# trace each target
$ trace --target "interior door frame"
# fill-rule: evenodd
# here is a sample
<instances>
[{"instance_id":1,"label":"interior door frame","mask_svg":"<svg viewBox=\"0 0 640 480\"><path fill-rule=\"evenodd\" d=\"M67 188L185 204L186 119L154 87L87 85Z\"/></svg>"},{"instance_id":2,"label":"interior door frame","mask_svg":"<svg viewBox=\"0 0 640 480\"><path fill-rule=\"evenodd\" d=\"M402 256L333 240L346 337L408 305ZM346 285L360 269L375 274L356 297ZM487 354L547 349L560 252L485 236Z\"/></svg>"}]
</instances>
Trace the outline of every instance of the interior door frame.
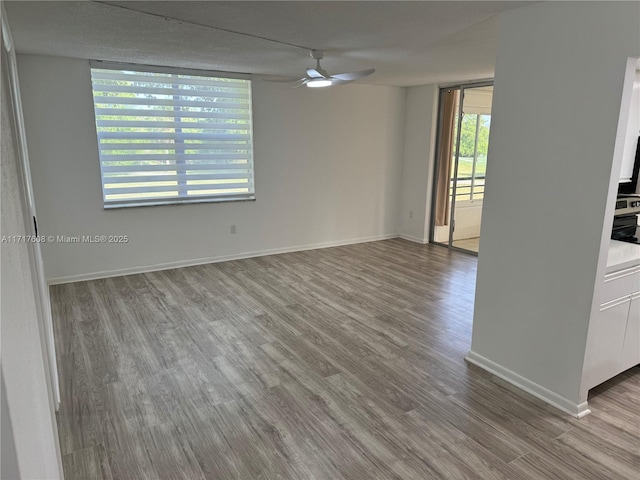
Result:
<instances>
[{"instance_id":1,"label":"interior door frame","mask_svg":"<svg viewBox=\"0 0 640 480\"><path fill-rule=\"evenodd\" d=\"M439 158L443 113L443 104L442 99L444 90L456 89L460 89L459 102L458 117L456 121L457 127L456 137L455 141L458 146L460 142L462 118L462 107L464 104L464 90L469 89L490 86L494 85L494 79L486 79L463 83L459 83L448 85L439 86L438 104L437 127L435 149L433 182L431 208L430 228L429 233L429 242L438 245L454 250L459 251L477 256L478 253L458 247L453 245L453 232L455 228L454 222L455 210L455 201L457 186L457 178L459 159L459 152L456 148L454 164L454 178L449 215L449 234L448 243L438 242L434 240L437 194L436 184L439 173L440 165Z\"/></svg>"},{"instance_id":2,"label":"interior door frame","mask_svg":"<svg viewBox=\"0 0 640 480\"><path fill-rule=\"evenodd\" d=\"M1 7L2 17L1 21L2 29L2 54L6 56L7 64L8 85L17 138L17 154L19 158L17 168L21 181L20 189L22 196L23 213L25 220L25 233L35 238L42 232L37 232L37 218L28 155L27 144L18 77L17 64L13 41L7 20L4 3ZM52 316L48 285L45 278L40 243L35 241L27 243L30 260L31 277L34 291L37 314L47 381L47 388L51 402L56 412L60 408L60 393Z\"/></svg>"}]
</instances>

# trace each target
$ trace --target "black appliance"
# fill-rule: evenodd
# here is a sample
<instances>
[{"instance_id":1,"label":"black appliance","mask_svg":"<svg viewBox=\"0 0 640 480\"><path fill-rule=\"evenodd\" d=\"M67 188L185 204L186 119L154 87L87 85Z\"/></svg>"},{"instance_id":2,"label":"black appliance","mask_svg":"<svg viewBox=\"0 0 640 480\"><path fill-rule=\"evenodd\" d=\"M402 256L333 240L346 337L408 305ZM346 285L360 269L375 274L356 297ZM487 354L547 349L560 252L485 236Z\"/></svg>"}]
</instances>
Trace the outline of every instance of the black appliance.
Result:
<instances>
[{"instance_id":1,"label":"black appliance","mask_svg":"<svg viewBox=\"0 0 640 480\"><path fill-rule=\"evenodd\" d=\"M640 213L640 195L619 195L616 202L611 239L640 244L640 228L638 225L638 216Z\"/></svg>"},{"instance_id":2,"label":"black appliance","mask_svg":"<svg viewBox=\"0 0 640 480\"><path fill-rule=\"evenodd\" d=\"M620 182L618 186L618 195L632 195L638 192L638 185L640 174L640 138L639 136L636 150L635 159L631 179L627 181Z\"/></svg>"}]
</instances>

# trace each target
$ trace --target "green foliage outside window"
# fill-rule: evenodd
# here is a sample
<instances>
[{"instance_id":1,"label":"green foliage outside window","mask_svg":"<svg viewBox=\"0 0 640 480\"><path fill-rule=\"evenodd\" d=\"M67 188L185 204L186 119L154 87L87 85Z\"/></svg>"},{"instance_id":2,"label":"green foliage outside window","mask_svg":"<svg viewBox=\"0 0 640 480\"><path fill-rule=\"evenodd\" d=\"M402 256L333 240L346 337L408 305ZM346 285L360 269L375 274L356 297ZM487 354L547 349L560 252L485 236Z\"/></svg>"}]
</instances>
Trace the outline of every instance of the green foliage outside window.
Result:
<instances>
[{"instance_id":1,"label":"green foliage outside window","mask_svg":"<svg viewBox=\"0 0 640 480\"><path fill-rule=\"evenodd\" d=\"M487 157L489 137L490 123L490 116L486 115L465 114L462 121L459 157L474 157L474 148L476 128L476 124L479 118L480 123L478 131L478 157Z\"/></svg>"}]
</instances>

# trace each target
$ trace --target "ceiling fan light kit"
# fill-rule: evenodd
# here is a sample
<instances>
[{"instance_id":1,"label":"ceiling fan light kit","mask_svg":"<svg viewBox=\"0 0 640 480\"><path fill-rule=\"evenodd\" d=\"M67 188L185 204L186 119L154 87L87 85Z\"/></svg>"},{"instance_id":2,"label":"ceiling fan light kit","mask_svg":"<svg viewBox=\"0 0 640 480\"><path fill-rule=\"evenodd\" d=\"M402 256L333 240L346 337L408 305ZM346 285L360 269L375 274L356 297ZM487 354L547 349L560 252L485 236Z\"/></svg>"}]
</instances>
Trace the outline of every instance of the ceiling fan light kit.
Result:
<instances>
[{"instance_id":1,"label":"ceiling fan light kit","mask_svg":"<svg viewBox=\"0 0 640 480\"><path fill-rule=\"evenodd\" d=\"M316 62L315 68L310 68L306 69L306 75L301 78L275 79L264 79L269 81L290 83L293 89L304 85L311 88L319 88L347 84L373 74L376 69L369 69L360 71L331 75L321 67L320 62L324 57L324 52L321 50L311 50L310 55Z\"/></svg>"},{"instance_id":2,"label":"ceiling fan light kit","mask_svg":"<svg viewBox=\"0 0 640 480\"><path fill-rule=\"evenodd\" d=\"M332 81L330 79L318 78L313 78L306 82L306 86L309 87L314 88L318 88L327 87L332 85Z\"/></svg>"}]
</instances>

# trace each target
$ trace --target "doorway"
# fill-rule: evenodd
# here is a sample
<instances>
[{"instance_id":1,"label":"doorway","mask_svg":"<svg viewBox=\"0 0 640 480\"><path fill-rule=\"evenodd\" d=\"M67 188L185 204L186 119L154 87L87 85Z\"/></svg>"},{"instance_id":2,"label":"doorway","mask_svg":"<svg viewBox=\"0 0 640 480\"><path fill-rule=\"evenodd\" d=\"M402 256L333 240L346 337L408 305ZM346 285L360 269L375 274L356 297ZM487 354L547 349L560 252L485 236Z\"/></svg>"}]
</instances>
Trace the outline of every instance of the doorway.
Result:
<instances>
[{"instance_id":1,"label":"doorway","mask_svg":"<svg viewBox=\"0 0 640 480\"><path fill-rule=\"evenodd\" d=\"M434 178L431 242L452 248L476 254L479 252L479 245L490 127L493 90L493 82L484 82L444 88L440 89L438 136L438 142L436 154L436 170Z\"/></svg>"}]
</instances>

